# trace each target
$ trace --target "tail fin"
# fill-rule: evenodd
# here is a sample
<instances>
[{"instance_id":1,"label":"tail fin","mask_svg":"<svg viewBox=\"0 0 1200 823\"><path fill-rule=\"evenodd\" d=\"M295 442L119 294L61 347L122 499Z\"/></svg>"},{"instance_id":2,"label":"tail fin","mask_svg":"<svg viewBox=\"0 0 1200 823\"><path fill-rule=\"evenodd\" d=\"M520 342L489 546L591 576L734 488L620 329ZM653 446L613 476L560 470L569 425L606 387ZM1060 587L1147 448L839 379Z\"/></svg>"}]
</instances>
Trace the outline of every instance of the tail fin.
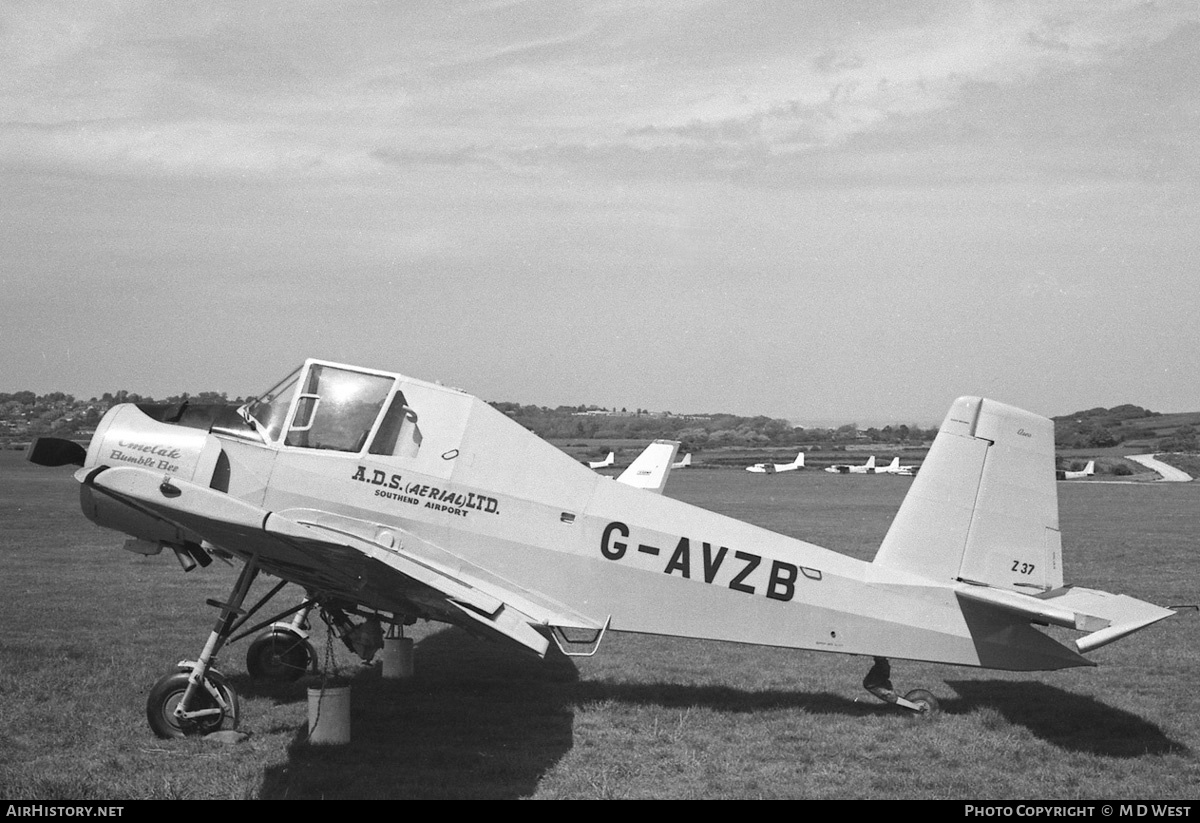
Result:
<instances>
[{"instance_id":1,"label":"tail fin","mask_svg":"<svg viewBox=\"0 0 1200 823\"><path fill-rule=\"evenodd\" d=\"M1061 547L1054 465L1054 430L1051 420L992 400L964 396L954 402L874 560L880 566L906 571L944 582L963 580L1030 594L1062 587Z\"/></svg>"},{"instance_id":2,"label":"tail fin","mask_svg":"<svg viewBox=\"0 0 1200 823\"><path fill-rule=\"evenodd\" d=\"M618 482L657 493L661 493L664 487L680 444L679 441L655 440L616 478Z\"/></svg>"},{"instance_id":3,"label":"tail fin","mask_svg":"<svg viewBox=\"0 0 1200 823\"><path fill-rule=\"evenodd\" d=\"M692 454L688 453L679 461L672 464L672 468L685 468L691 465L692 461Z\"/></svg>"},{"instance_id":4,"label":"tail fin","mask_svg":"<svg viewBox=\"0 0 1200 823\"><path fill-rule=\"evenodd\" d=\"M873 470L876 464L876 460L874 455L871 455L865 465L868 470Z\"/></svg>"},{"instance_id":5,"label":"tail fin","mask_svg":"<svg viewBox=\"0 0 1200 823\"><path fill-rule=\"evenodd\" d=\"M880 470L887 473L894 472L898 472L900 467L900 459L897 455L884 469Z\"/></svg>"},{"instance_id":6,"label":"tail fin","mask_svg":"<svg viewBox=\"0 0 1200 823\"><path fill-rule=\"evenodd\" d=\"M1085 467L1084 472L1086 476L1093 476L1095 473L1095 461L1089 461Z\"/></svg>"},{"instance_id":7,"label":"tail fin","mask_svg":"<svg viewBox=\"0 0 1200 823\"><path fill-rule=\"evenodd\" d=\"M800 451L791 465L802 468L804 467L804 452Z\"/></svg>"}]
</instances>

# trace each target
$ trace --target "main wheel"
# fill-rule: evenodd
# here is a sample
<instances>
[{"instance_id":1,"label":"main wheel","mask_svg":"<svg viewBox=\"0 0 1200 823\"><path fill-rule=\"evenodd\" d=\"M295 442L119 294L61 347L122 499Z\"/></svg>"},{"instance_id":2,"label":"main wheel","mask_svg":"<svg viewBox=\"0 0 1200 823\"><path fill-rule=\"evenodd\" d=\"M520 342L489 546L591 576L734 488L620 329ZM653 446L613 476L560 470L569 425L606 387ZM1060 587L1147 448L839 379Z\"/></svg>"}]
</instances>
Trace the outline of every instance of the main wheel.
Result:
<instances>
[{"instance_id":1,"label":"main wheel","mask_svg":"<svg viewBox=\"0 0 1200 823\"><path fill-rule=\"evenodd\" d=\"M929 691L922 689L915 689L904 695L904 699L919 706L918 714L928 716L936 714L940 711L940 706L935 696Z\"/></svg>"},{"instance_id":2,"label":"main wheel","mask_svg":"<svg viewBox=\"0 0 1200 823\"><path fill-rule=\"evenodd\" d=\"M294 633L275 630L262 635L253 642L247 652L246 664L248 673L254 677L286 682L291 682L298 679L308 671L313 659L313 652L307 641Z\"/></svg>"},{"instance_id":3,"label":"main wheel","mask_svg":"<svg viewBox=\"0 0 1200 823\"><path fill-rule=\"evenodd\" d=\"M225 729L235 729L238 723L239 707L237 695L220 674L210 670L206 678L217 690L225 704L224 712L192 720L178 718L174 714L188 687L189 671L178 671L167 675L156 682L147 699L147 718L151 728L157 736L164 738L177 738L194 735L202 735ZM201 688L196 692L189 709L193 711L215 708L220 706L207 689Z\"/></svg>"}]
</instances>

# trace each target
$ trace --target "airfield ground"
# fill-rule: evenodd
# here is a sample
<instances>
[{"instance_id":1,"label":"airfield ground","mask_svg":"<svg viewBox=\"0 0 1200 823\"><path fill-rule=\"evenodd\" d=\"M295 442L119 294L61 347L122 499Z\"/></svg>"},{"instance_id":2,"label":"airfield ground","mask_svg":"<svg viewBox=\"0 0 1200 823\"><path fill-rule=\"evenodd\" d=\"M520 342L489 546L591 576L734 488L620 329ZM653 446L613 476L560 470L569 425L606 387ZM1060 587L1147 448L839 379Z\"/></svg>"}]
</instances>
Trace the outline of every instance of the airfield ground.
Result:
<instances>
[{"instance_id":1,"label":"airfield ground","mask_svg":"<svg viewBox=\"0 0 1200 823\"><path fill-rule=\"evenodd\" d=\"M226 597L236 571L220 564L185 575L169 556L142 558L119 550L122 537L83 520L70 470L32 467L17 453L0 453L0 686L0 800L39 800L163 798L713 798L1195 799L1200 781L1200 614L1182 614L1092 654L1099 667L1042 674L1011 674L893 661L898 687L932 689L942 700L943 714L926 722L878 704L858 687L870 662L859 658L614 633L592 659L533 661L437 625L416 625L416 677L403 683L381 681L377 668L358 671L340 646L334 653L344 671L354 672L352 742L343 748L305 745L306 704L303 687L258 685L244 674L244 640L224 653L221 666L241 693L245 743L227 745L201 740L160 741L150 734L143 715L147 689L175 661L197 655L214 618L204 599ZM1067 580L1170 605L1199 602L1200 484L1059 484ZM834 475L809 471L768 477L731 469L676 472L667 487L670 495L859 557L871 557L912 480L903 477Z\"/></svg>"}]
</instances>

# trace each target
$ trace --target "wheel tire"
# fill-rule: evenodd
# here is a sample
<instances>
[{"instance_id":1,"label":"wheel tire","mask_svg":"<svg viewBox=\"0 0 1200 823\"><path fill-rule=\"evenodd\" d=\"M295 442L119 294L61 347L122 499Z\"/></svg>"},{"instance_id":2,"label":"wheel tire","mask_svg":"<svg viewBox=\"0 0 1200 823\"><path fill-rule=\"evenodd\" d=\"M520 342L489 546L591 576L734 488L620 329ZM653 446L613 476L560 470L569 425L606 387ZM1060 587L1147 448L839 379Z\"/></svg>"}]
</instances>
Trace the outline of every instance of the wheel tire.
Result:
<instances>
[{"instance_id":1,"label":"wheel tire","mask_svg":"<svg viewBox=\"0 0 1200 823\"><path fill-rule=\"evenodd\" d=\"M904 699L919 706L918 714L924 716L930 716L939 713L940 707L937 699L934 694L929 691L922 689L915 689L904 695Z\"/></svg>"},{"instance_id":2,"label":"wheel tire","mask_svg":"<svg viewBox=\"0 0 1200 823\"><path fill-rule=\"evenodd\" d=\"M313 660L313 651L306 640L295 634L284 631L272 631L258 637L248 649L246 659L247 671L253 677L283 682L292 682L303 676L309 669Z\"/></svg>"},{"instance_id":3,"label":"wheel tire","mask_svg":"<svg viewBox=\"0 0 1200 823\"><path fill-rule=\"evenodd\" d=\"M189 671L179 671L166 675L154 684L147 699L147 718L150 726L156 735L162 738L181 738L187 736L207 734L226 729L234 729L238 726L239 706L237 693L228 685L220 674L210 670L207 676L208 681L217 689L226 705L225 713L191 721L179 719L173 713L185 694L188 686ZM192 709L217 708L218 703L206 689L200 689L195 696Z\"/></svg>"}]
</instances>

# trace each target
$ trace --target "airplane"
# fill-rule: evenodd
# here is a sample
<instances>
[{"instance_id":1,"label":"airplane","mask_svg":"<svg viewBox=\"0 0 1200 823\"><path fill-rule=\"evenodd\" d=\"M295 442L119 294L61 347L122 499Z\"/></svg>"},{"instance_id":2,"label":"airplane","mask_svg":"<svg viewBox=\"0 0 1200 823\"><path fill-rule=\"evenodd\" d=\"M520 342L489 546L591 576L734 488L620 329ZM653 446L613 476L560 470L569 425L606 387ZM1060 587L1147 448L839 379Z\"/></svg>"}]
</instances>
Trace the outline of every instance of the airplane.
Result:
<instances>
[{"instance_id":1,"label":"airplane","mask_svg":"<svg viewBox=\"0 0 1200 823\"><path fill-rule=\"evenodd\" d=\"M873 468L874 473L881 474L894 474L904 476L914 476L919 468L912 465L905 466L900 464L900 459L897 455L887 466Z\"/></svg>"},{"instance_id":2,"label":"airplane","mask_svg":"<svg viewBox=\"0 0 1200 823\"><path fill-rule=\"evenodd\" d=\"M1077 471L1065 471L1059 472L1059 479L1069 480L1074 479L1080 479L1095 475L1095 461L1089 461L1083 470Z\"/></svg>"},{"instance_id":3,"label":"airplane","mask_svg":"<svg viewBox=\"0 0 1200 823\"><path fill-rule=\"evenodd\" d=\"M611 450L603 460L594 462L587 462L590 469L597 469L612 466L615 462L615 455Z\"/></svg>"},{"instance_id":4,"label":"airplane","mask_svg":"<svg viewBox=\"0 0 1200 823\"><path fill-rule=\"evenodd\" d=\"M825 471L833 473L872 473L876 472L875 463L875 457L873 454L862 466L854 465L837 464L826 467Z\"/></svg>"},{"instance_id":5,"label":"airplane","mask_svg":"<svg viewBox=\"0 0 1200 823\"><path fill-rule=\"evenodd\" d=\"M692 466L692 454L688 453L679 461L672 463L672 468L686 468Z\"/></svg>"},{"instance_id":6,"label":"airplane","mask_svg":"<svg viewBox=\"0 0 1200 823\"><path fill-rule=\"evenodd\" d=\"M785 464L759 463L746 467L746 471L757 473L775 473L792 471L804 468L804 452L800 451L792 463Z\"/></svg>"},{"instance_id":7,"label":"airplane","mask_svg":"<svg viewBox=\"0 0 1200 823\"><path fill-rule=\"evenodd\" d=\"M662 440L655 440L615 479L621 483L661 494L671 470L676 465L673 461L680 445L680 441Z\"/></svg>"},{"instance_id":8,"label":"airplane","mask_svg":"<svg viewBox=\"0 0 1200 823\"><path fill-rule=\"evenodd\" d=\"M926 715L938 711L937 697L925 689L898 692L891 683L890 658L1015 671L1039 671L1096 664L1084 655L1174 614L1172 610L1122 595L1064 585L1054 465L1054 429L1051 420L987 398L963 397L953 402L927 457L872 562L858 559L598 475L470 393L391 372L311 359L242 407L145 407L121 403L107 410L86 449L68 440L38 438L26 458L39 465L76 465L84 516L128 536L125 547L150 556L169 548L186 569L220 559L243 564L228 599L208 601L220 611L202 651L153 684L145 705L152 732L167 739L237 728L238 694L214 664L225 645L261 629L287 635L282 618L314 607L365 661L375 652L382 623L393 629L423 619L448 623L544 657L553 642L565 655L596 655L608 630L725 641L873 657L864 687L884 703ZM306 601L233 636L275 593L290 582L305 589ZM275 650L271 668L290 678L316 664L303 642ZM242 608L260 572L280 580L255 606ZM1062 642L1036 629L1046 624L1078 632Z\"/></svg>"}]
</instances>

